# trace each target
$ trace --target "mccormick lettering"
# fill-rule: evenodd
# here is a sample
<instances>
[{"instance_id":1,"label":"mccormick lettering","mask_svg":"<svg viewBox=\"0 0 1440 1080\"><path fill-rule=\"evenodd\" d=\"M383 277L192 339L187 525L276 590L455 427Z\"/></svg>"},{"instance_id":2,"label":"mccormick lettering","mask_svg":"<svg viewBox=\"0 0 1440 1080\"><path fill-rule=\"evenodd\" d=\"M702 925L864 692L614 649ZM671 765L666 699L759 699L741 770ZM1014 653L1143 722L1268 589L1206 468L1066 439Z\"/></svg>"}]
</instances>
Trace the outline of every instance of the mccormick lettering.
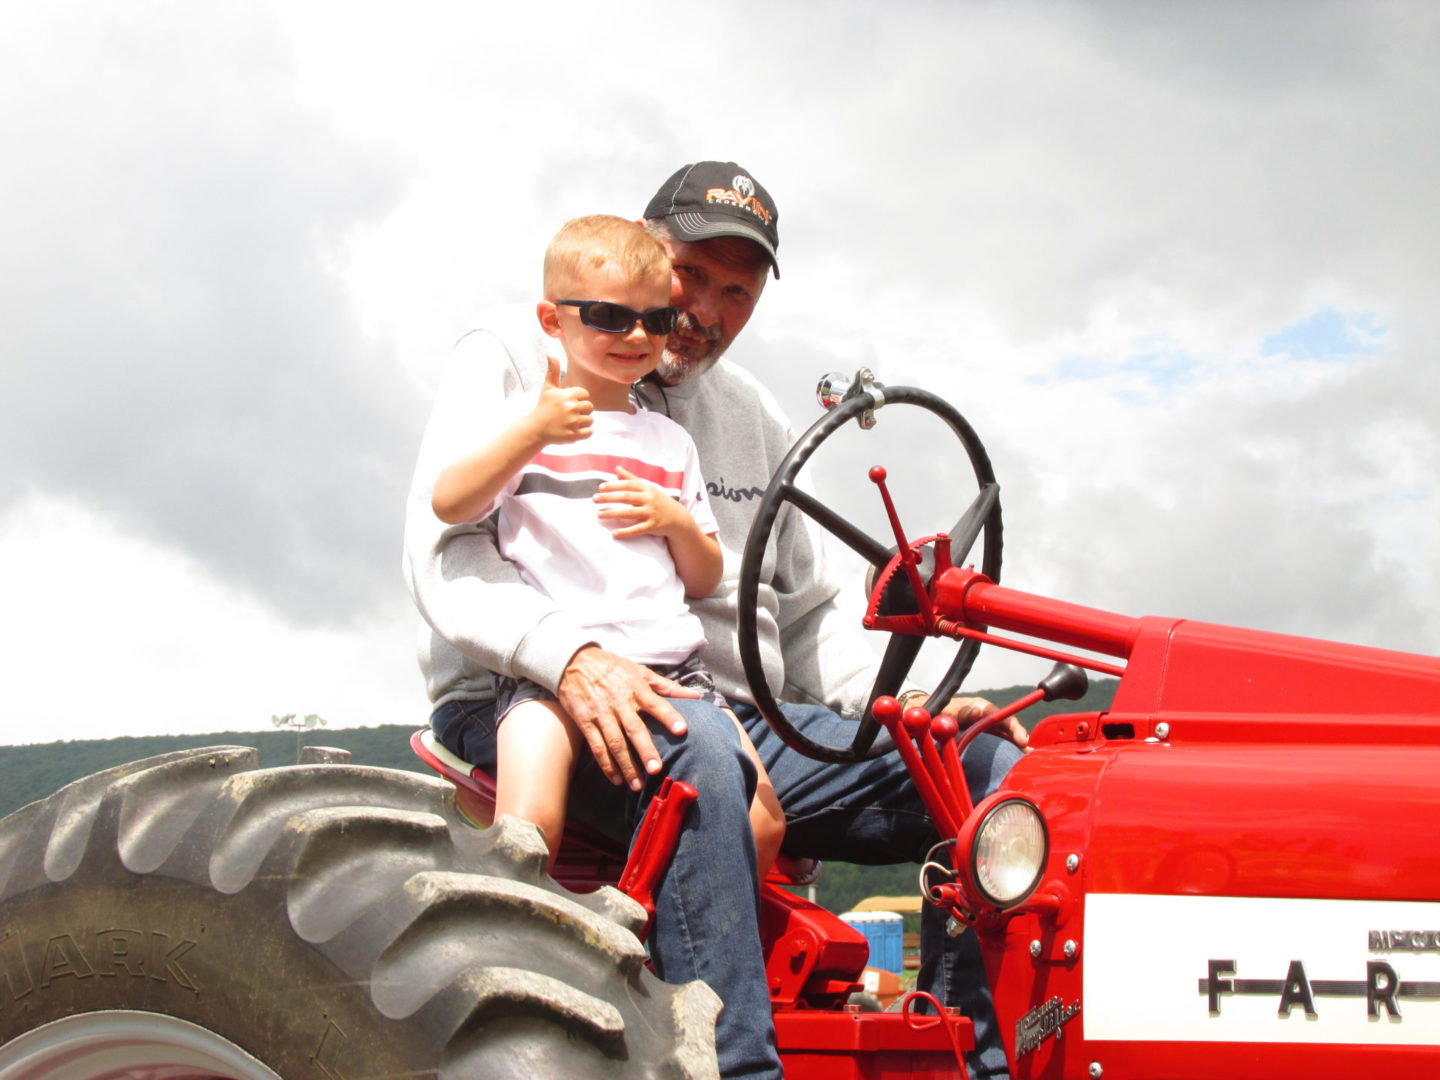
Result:
<instances>
[{"instance_id":1,"label":"mccormick lettering","mask_svg":"<svg viewBox=\"0 0 1440 1080\"><path fill-rule=\"evenodd\" d=\"M1371 930L1368 934L1368 947L1372 951L1440 952L1440 930Z\"/></svg>"}]
</instances>

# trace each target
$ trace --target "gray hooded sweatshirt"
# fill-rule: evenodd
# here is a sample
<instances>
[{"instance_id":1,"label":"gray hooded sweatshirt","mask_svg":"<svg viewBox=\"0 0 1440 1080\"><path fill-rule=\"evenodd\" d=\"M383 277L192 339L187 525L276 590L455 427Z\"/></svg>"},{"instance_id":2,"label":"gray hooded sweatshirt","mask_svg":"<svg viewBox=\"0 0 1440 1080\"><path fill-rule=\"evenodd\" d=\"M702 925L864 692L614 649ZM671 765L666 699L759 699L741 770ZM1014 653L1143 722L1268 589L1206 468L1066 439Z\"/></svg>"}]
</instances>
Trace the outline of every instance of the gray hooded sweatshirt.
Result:
<instances>
[{"instance_id":1,"label":"gray hooded sweatshirt","mask_svg":"<svg viewBox=\"0 0 1440 1080\"><path fill-rule=\"evenodd\" d=\"M482 523L446 526L430 508L433 484L441 469L492 436L502 413L495 403L517 394L538 396L548 355L560 346L540 330L532 308L498 313L457 341L443 375L421 448L407 507L404 567L412 597L424 620L418 645L419 663L434 707L453 699L491 698L491 672L528 678L553 690L572 656L590 640L568 613L521 581L514 567L498 554L492 526ZM773 473L795 440L776 400L745 371L723 358L709 372L648 399L687 430L696 444L724 550L725 576L712 596L689 602L708 639L703 658L723 695L745 703L753 700L740 666L736 633L739 567L751 520ZM854 611L841 612L834 602L840 587L827 567L823 532L788 505L779 517L763 566L756 623L768 681L784 700L821 704L853 718L864 705L878 662Z\"/></svg>"}]
</instances>

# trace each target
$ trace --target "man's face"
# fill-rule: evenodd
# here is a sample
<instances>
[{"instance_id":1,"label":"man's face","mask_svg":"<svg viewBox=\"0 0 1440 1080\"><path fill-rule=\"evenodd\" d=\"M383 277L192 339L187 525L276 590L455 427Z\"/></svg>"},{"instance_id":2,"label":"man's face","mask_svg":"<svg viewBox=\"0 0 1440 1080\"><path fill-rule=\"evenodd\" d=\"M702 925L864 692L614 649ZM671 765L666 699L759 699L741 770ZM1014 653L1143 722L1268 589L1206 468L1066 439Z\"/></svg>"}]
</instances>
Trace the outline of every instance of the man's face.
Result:
<instances>
[{"instance_id":1,"label":"man's face","mask_svg":"<svg viewBox=\"0 0 1440 1080\"><path fill-rule=\"evenodd\" d=\"M721 356L748 321L767 281L769 264L759 246L746 239L730 237L691 243L672 238L661 238L672 263L671 303L681 310L677 327L670 335L656 373L665 385L673 385L706 372Z\"/></svg>"}]
</instances>

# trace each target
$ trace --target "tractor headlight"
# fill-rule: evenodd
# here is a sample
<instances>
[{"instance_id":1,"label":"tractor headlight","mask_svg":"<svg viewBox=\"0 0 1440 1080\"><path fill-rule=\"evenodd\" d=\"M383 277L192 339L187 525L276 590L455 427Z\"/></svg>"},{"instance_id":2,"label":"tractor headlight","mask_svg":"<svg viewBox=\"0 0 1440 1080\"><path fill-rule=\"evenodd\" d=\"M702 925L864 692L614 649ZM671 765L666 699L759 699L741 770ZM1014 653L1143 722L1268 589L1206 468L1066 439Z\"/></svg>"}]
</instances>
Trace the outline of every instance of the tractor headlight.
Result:
<instances>
[{"instance_id":1,"label":"tractor headlight","mask_svg":"<svg viewBox=\"0 0 1440 1080\"><path fill-rule=\"evenodd\" d=\"M1010 798L996 803L986 814L975 831L971 849L971 877L986 900L1002 909L1012 907L1025 899L1038 885L1048 857L1048 835L1043 818L1035 806L1024 799Z\"/></svg>"}]
</instances>

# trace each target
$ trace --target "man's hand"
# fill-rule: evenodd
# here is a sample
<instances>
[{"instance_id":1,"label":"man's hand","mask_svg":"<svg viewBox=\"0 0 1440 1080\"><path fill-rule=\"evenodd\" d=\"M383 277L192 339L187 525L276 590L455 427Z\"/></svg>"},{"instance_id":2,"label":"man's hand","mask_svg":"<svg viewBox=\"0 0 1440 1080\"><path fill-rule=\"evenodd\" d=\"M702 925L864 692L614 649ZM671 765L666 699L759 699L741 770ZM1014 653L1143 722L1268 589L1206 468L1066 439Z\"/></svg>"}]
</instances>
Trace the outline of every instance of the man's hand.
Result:
<instances>
[{"instance_id":1,"label":"man's hand","mask_svg":"<svg viewBox=\"0 0 1440 1080\"><path fill-rule=\"evenodd\" d=\"M971 725L996 711L997 707L986 699L975 697L957 697L950 700L940 713L954 717L962 732ZM1028 733L1017 717L1012 715L990 730L995 734L1010 741L1020 748L1028 746ZM908 708L918 705L928 707L928 699L915 694L906 703Z\"/></svg>"},{"instance_id":2,"label":"man's hand","mask_svg":"<svg viewBox=\"0 0 1440 1080\"><path fill-rule=\"evenodd\" d=\"M640 790L643 780L634 760L637 755L647 773L656 774L662 766L641 713L649 714L678 737L686 733L686 722L664 697L699 698L700 693L664 678L647 668L593 645L580 649L570 660L557 687L557 698L585 739L600 768L613 784L627 783L632 790Z\"/></svg>"}]
</instances>

